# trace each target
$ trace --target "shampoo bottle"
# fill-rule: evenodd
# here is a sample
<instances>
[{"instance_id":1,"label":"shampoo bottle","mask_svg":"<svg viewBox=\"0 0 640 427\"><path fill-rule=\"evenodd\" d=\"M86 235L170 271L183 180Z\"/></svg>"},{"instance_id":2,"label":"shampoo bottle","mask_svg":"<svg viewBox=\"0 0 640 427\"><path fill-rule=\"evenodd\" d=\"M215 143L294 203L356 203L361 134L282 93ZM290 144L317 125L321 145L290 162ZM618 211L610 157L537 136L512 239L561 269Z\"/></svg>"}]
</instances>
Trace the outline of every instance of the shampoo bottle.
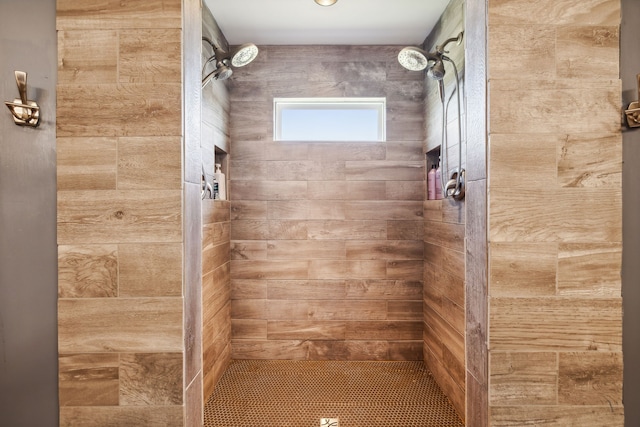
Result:
<instances>
[{"instance_id":1,"label":"shampoo bottle","mask_svg":"<svg viewBox=\"0 0 640 427\"><path fill-rule=\"evenodd\" d=\"M441 180L441 166L439 161L437 169L435 171L435 199L439 199L438 200L443 198Z\"/></svg>"},{"instance_id":2,"label":"shampoo bottle","mask_svg":"<svg viewBox=\"0 0 640 427\"><path fill-rule=\"evenodd\" d=\"M214 178L218 185L218 192L220 200L226 200L226 183L225 174L221 170L221 164L215 164L215 168Z\"/></svg>"},{"instance_id":3,"label":"shampoo bottle","mask_svg":"<svg viewBox=\"0 0 640 427\"><path fill-rule=\"evenodd\" d=\"M430 200L434 200L435 198L435 188L436 176L436 166L434 165L433 164L430 170L427 175L427 199Z\"/></svg>"}]
</instances>

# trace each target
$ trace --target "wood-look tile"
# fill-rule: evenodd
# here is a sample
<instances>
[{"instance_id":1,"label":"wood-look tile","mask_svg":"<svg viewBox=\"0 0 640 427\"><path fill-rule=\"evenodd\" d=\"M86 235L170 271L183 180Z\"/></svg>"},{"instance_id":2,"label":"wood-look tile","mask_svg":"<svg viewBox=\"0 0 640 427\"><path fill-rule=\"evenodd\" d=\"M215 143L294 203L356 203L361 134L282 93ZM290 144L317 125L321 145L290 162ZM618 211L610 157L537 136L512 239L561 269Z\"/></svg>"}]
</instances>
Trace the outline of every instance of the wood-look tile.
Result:
<instances>
[{"instance_id":1,"label":"wood-look tile","mask_svg":"<svg viewBox=\"0 0 640 427\"><path fill-rule=\"evenodd\" d=\"M619 22L620 10L620 2L615 0L587 0L582 2L578 8L571 0L563 0L555 2L544 1L533 3L526 0L493 0L489 6L489 19L492 24L523 24L527 23L544 25L550 23L576 25L615 25Z\"/></svg>"},{"instance_id":2,"label":"wood-look tile","mask_svg":"<svg viewBox=\"0 0 640 427\"><path fill-rule=\"evenodd\" d=\"M553 405L557 403L558 397L557 385L558 381L558 361L557 353L533 352L492 352L490 359L490 402L492 406L521 405Z\"/></svg>"},{"instance_id":3,"label":"wood-look tile","mask_svg":"<svg viewBox=\"0 0 640 427\"><path fill-rule=\"evenodd\" d=\"M219 358L217 358L211 369L206 372L204 381L203 382L203 391L205 391L207 396L210 396L219 380L222 376L229 365L231 361L231 347L228 343L224 348L222 353Z\"/></svg>"},{"instance_id":4,"label":"wood-look tile","mask_svg":"<svg viewBox=\"0 0 640 427\"><path fill-rule=\"evenodd\" d=\"M231 323L232 327L232 339L267 339L267 320L245 319L232 319Z\"/></svg>"},{"instance_id":5,"label":"wood-look tile","mask_svg":"<svg viewBox=\"0 0 640 427\"><path fill-rule=\"evenodd\" d=\"M511 25L507 23L494 25L489 32L488 54L491 59L489 66L489 74L491 79L510 78L515 75L524 78L555 78L556 32L555 27L551 25ZM523 48L515 50L511 47L516 44ZM547 61L540 61L540 58L547 58Z\"/></svg>"},{"instance_id":6,"label":"wood-look tile","mask_svg":"<svg viewBox=\"0 0 640 427\"><path fill-rule=\"evenodd\" d=\"M612 80L577 79L547 80L514 80L498 79L492 81L490 100L492 133L514 133L514 123L517 123L517 133L540 133L540 124L544 123L544 133L616 133L619 129L620 81L616 79ZM586 122L582 119L582 111L599 111L598 115ZM526 99L530 108L524 112L519 108L522 99ZM590 93L589 97L582 96L586 92Z\"/></svg>"},{"instance_id":7,"label":"wood-look tile","mask_svg":"<svg viewBox=\"0 0 640 427\"><path fill-rule=\"evenodd\" d=\"M423 318L423 305L421 300L411 301L404 301L392 300L387 302L387 320L408 320L421 321Z\"/></svg>"},{"instance_id":8,"label":"wood-look tile","mask_svg":"<svg viewBox=\"0 0 640 427\"><path fill-rule=\"evenodd\" d=\"M422 300L423 286L421 281L383 280L347 280L345 284L346 292L345 298L350 300L354 299L387 300Z\"/></svg>"},{"instance_id":9,"label":"wood-look tile","mask_svg":"<svg viewBox=\"0 0 640 427\"><path fill-rule=\"evenodd\" d=\"M391 260L386 262L386 279L395 280L413 280L418 277L423 277L424 262L421 260Z\"/></svg>"},{"instance_id":10,"label":"wood-look tile","mask_svg":"<svg viewBox=\"0 0 640 427\"><path fill-rule=\"evenodd\" d=\"M135 245L118 245L119 291L119 296L136 297L149 297L182 296L182 244L155 244Z\"/></svg>"},{"instance_id":11,"label":"wood-look tile","mask_svg":"<svg viewBox=\"0 0 640 427\"><path fill-rule=\"evenodd\" d=\"M531 177L535 177L537 185L541 188L554 188L557 184L557 177L558 173L556 164L557 148L561 144L565 135L543 134L491 134L489 146L489 154L491 159L489 184L492 190L506 187L513 188L530 188Z\"/></svg>"},{"instance_id":12,"label":"wood-look tile","mask_svg":"<svg viewBox=\"0 0 640 427\"><path fill-rule=\"evenodd\" d=\"M271 300L298 300L321 299L330 299L343 300L347 295L345 288L345 281L341 280L288 280L284 281L274 280L269 280L267 287L267 297Z\"/></svg>"},{"instance_id":13,"label":"wood-look tile","mask_svg":"<svg viewBox=\"0 0 640 427\"><path fill-rule=\"evenodd\" d=\"M202 284L202 295L203 321L208 321L213 317L229 303L231 294L228 264L204 276Z\"/></svg>"},{"instance_id":14,"label":"wood-look tile","mask_svg":"<svg viewBox=\"0 0 640 427\"><path fill-rule=\"evenodd\" d=\"M596 187L619 188L621 184L622 158L622 135L618 133L614 135L604 134L588 134L568 135L558 144L557 149L558 185L565 187Z\"/></svg>"},{"instance_id":15,"label":"wood-look tile","mask_svg":"<svg viewBox=\"0 0 640 427\"><path fill-rule=\"evenodd\" d=\"M236 260L246 260L259 259L263 260L267 259L267 241L263 240L234 240L230 246L231 254L231 259Z\"/></svg>"},{"instance_id":16,"label":"wood-look tile","mask_svg":"<svg viewBox=\"0 0 640 427\"><path fill-rule=\"evenodd\" d=\"M567 296L602 297L621 297L621 265L622 249L620 243L600 244L568 244L559 245L558 266L558 294Z\"/></svg>"},{"instance_id":17,"label":"wood-look tile","mask_svg":"<svg viewBox=\"0 0 640 427\"><path fill-rule=\"evenodd\" d=\"M120 3L100 2L87 6L84 2L77 0L61 0L56 6L57 11L56 22L56 29L79 29L86 30L108 28L181 28L181 2L174 0L153 0L142 4L126 2Z\"/></svg>"},{"instance_id":18,"label":"wood-look tile","mask_svg":"<svg viewBox=\"0 0 640 427\"><path fill-rule=\"evenodd\" d=\"M99 299L62 299L58 301L58 340L59 352L64 353L91 352L137 352L175 352L182 351L182 325L183 303L182 298L101 298Z\"/></svg>"},{"instance_id":19,"label":"wood-look tile","mask_svg":"<svg viewBox=\"0 0 640 427\"><path fill-rule=\"evenodd\" d=\"M465 228L464 224L454 224L435 221L425 221L424 226L425 227L424 234L425 242L431 243L440 246L460 252L464 252L464 244Z\"/></svg>"},{"instance_id":20,"label":"wood-look tile","mask_svg":"<svg viewBox=\"0 0 640 427\"><path fill-rule=\"evenodd\" d=\"M205 396L203 396L203 381L202 372L199 372L196 378L186 386L185 395L185 426L196 425L204 425L204 400Z\"/></svg>"},{"instance_id":21,"label":"wood-look tile","mask_svg":"<svg viewBox=\"0 0 640 427\"><path fill-rule=\"evenodd\" d=\"M552 298L492 298L490 306L490 332L492 349L497 351L508 350L539 351L585 351L589 350L608 351L621 351L621 299L588 299L556 297Z\"/></svg>"},{"instance_id":22,"label":"wood-look tile","mask_svg":"<svg viewBox=\"0 0 640 427\"><path fill-rule=\"evenodd\" d=\"M247 299L267 299L267 280L236 279L235 278L231 280L231 298L236 300Z\"/></svg>"},{"instance_id":23,"label":"wood-look tile","mask_svg":"<svg viewBox=\"0 0 640 427\"><path fill-rule=\"evenodd\" d=\"M231 300L230 305L232 319L252 319L256 320L263 319L267 319L267 300L263 299L249 299L245 300Z\"/></svg>"},{"instance_id":24,"label":"wood-look tile","mask_svg":"<svg viewBox=\"0 0 640 427\"><path fill-rule=\"evenodd\" d=\"M130 190L128 191L78 191L58 193L58 244L96 243L178 242L182 240L181 205L181 191L167 190L148 192Z\"/></svg>"},{"instance_id":25,"label":"wood-look tile","mask_svg":"<svg viewBox=\"0 0 640 427\"><path fill-rule=\"evenodd\" d=\"M498 297L502 296L515 297L552 296L556 294L556 272L558 260L558 248L556 243L513 243L491 243L490 248L490 263L491 267L490 282L492 296Z\"/></svg>"},{"instance_id":26,"label":"wood-look tile","mask_svg":"<svg viewBox=\"0 0 640 427\"><path fill-rule=\"evenodd\" d=\"M89 298L116 297L118 293L118 249L116 245L87 245L83 246L58 246L58 297L63 298Z\"/></svg>"},{"instance_id":27,"label":"wood-look tile","mask_svg":"<svg viewBox=\"0 0 640 427\"><path fill-rule=\"evenodd\" d=\"M307 239L308 231L308 226L307 221L297 220L273 220L268 222L268 239L274 240L279 239L290 240Z\"/></svg>"},{"instance_id":28,"label":"wood-look tile","mask_svg":"<svg viewBox=\"0 0 640 427\"><path fill-rule=\"evenodd\" d=\"M306 279L310 274L309 270L310 266L310 262L304 260L300 261L282 260L231 260L231 266L233 277L239 279Z\"/></svg>"},{"instance_id":29,"label":"wood-look tile","mask_svg":"<svg viewBox=\"0 0 640 427\"><path fill-rule=\"evenodd\" d=\"M141 427L173 427L181 425L184 423L183 405L175 405L173 406L114 406L72 407L65 407L60 409L60 427L119 427L127 425Z\"/></svg>"},{"instance_id":30,"label":"wood-look tile","mask_svg":"<svg viewBox=\"0 0 640 427\"><path fill-rule=\"evenodd\" d=\"M533 420L537 420L545 426L554 427L576 426L585 427L618 426L624 425L624 411L621 406L613 407L609 405L603 406L577 406L561 405L551 406L547 405L535 406L492 406L490 410L490 425L502 427L521 425L525 425Z\"/></svg>"},{"instance_id":31,"label":"wood-look tile","mask_svg":"<svg viewBox=\"0 0 640 427\"><path fill-rule=\"evenodd\" d=\"M231 201L231 220L256 220L267 219L267 201Z\"/></svg>"},{"instance_id":32,"label":"wood-look tile","mask_svg":"<svg viewBox=\"0 0 640 427\"><path fill-rule=\"evenodd\" d=\"M558 26L555 46L557 75L561 78L589 78L598 77L614 79L619 78L618 62L620 53L619 32L619 25L613 26L595 26L591 25L575 26Z\"/></svg>"},{"instance_id":33,"label":"wood-look tile","mask_svg":"<svg viewBox=\"0 0 640 427\"><path fill-rule=\"evenodd\" d=\"M422 148L422 144L411 141L387 141L386 154L386 160L418 161L422 160L424 156Z\"/></svg>"},{"instance_id":34,"label":"wood-look tile","mask_svg":"<svg viewBox=\"0 0 640 427\"><path fill-rule=\"evenodd\" d=\"M366 239L387 239L388 231L387 221L377 221L373 220L369 221L339 220L311 220L306 222L306 228L309 239L322 240L326 239L331 240Z\"/></svg>"},{"instance_id":35,"label":"wood-look tile","mask_svg":"<svg viewBox=\"0 0 640 427\"><path fill-rule=\"evenodd\" d=\"M313 220L344 220L346 216L346 207L343 201L333 201L329 203L322 200L310 200L308 203L308 219Z\"/></svg>"},{"instance_id":36,"label":"wood-look tile","mask_svg":"<svg viewBox=\"0 0 640 427\"><path fill-rule=\"evenodd\" d=\"M365 220L378 220L381 218L388 220L417 220L423 218L422 202L416 201L350 201L345 203L346 219Z\"/></svg>"},{"instance_id":37,"label":"wood-look tile","mask_svg":"<svg viewBox=\"0 0 640 427\"><path fill-rule=\"evenodd\" d=\"M415 240L422 241L424 234L424 227L422 221L387 221L387 234L386 238L389 240Z\"/></svg>"},{"instance_id":38,"label":"wood-look tile","mask_svg":"<svg viewBox=\"0 0 640 427\"><path fill-rule=\"evenodd\" d=\"M226 222L230 221L230 201L204 199L201 204L202 216L202 223L206 225L221 222Z\"/></svg>"},{"instance_id":39,"label":"wood-look tile","mask_svg":"<svg viewBox=\"0 0 640 427\"><path fill-rule=\"evenodd\" d=\"M369 181L373 180L394 181L423 181L425 177L424 172L424 162L420 161L411 162L403 161L396 161L382 160L378 161L346 161L346 180Z\"/></svg>"},{"instance_id":40,"label":"wood-look tile","mask_svg":"<svg viewBox=\"0 0 640 427\"><path fill-rule=\"evenodd\" d=\"M352 142L354 143L342 143L338 145L322 143L309 143L308 158L313 160L318 159L325 162L340 161L363 161L384 160L386 156L386 147L382 144L360 143Z\"/></svg>"},{"instance_id":41,"label":"wood-look tile","mask_svg":"<svg viewBox=\"0 0 640 427\"><path fill-rule=\"evenodd\" d=\"M307 192L307 181L280 181L276 182L262 181L243 181L229 180L230 187L229 191L232 201L241 200L292 200L301 199Z\"/></svg>"},{"instance_id":42,"label":"wood-look tile","mask_svg":"<svg viewBox=\"0 0 640 427\"><path fill-rule=\"evenodd\" d=\"M181 189L181 157L182 149L180 137L123 137L118 139L118 164L117 187L121 190L141 189L166 190L172 189L177 190Z\"/></svg>"},{"instance_id":43,"label":"wood-look tile","mask_svg":"<svg viewBox=\"0 0 640 427\"><path fill-rule=\"evenodd\" d=\"M119 361L119 354L75 354L73 355L60 355L58 363L59 367L59 399L60 407L75 406L109 406L118 405L119 375L118 371Z\"/></svg>"},{"instance_id":44,"label":"wood-look tile","mask_svg":"<svg viewBox=\"0 0 640 427\"><path fill-rule=\"evenodd\" d=\"M375 259L398 260L423 260L423 242L419 241L397 240L398 241L387 240L383 241L375 240L362 241L356 240L350 240L346 242L346 257L348 260L355 259L366 259L371 260Z\"/></svg>"},{"instance_id":45,"label":"wood-look tile","mask_svg":"<svg viewBox=\"0 0 640 427\"><path fill-rule=\"evenodd\" d=\"M442 203L443 205L443 200L425 200L424 203L424 219L428 221L443 221L443 211L442 213L443 208Z\"/></svg>"},{"instance_id":46,"label":"wood-look tile","mask_svg":"<svg viewBox=\"0 0 640 427\"><path fill-rule=\"evenodd\" d=\"M342 321L310 321L297 320L293 321L269 321L267 325L267 335L269 340L289 340L302 339L306 340L325 339L344 339L346 334L346 324Z\"/></svg>"},{"instance_id":47,"label":"wood-look tile","mask_svg":"<svg viewBox=\"0 0 640 427\"><path fill-rule=\"evenodd\" d=\"M181 82L182 60L182 31L178 29L155 29L147 29L123 30L119 32L119 77L119 83L156 83Z\"/></svg>"},{"instance_id":48,"label":"wood-look tile","mask_svg":"<svg viewBox=\"0 0 640 427\"><path fill-rule=\"evenodd\" d=\"M353 260L349 261L343 260L310 260L308 264L308 278L317 280L352 279L382 279L386 278L387 272L386 262L381 260Z\"/></svg>"},{"instance_id":49,"label":"wood-look tile","mask_svg":"<svg viewBox=\"0 0 640 427\"><path fill-rule=\"evenodd\" d=\"M57 171L57 191L74 190L116 190L117 160L117 138L56 138Z\"/></svg>"},{"instance_id":50,"label":"wood-look tile","mask_svg":"<svg viewBox=\"0 0 640 427\"><path fill-rule=\"evenodd\" d=\"M202 245L203 251L211 247L225 243L229 243L230 239L230 222L219 222L215 223L209 224L204 224L202 228Z\"/></svg>"},{"instance_id":51,"label":"wood-look tile","mask_svg":"<svg viewBox=\"0 0 640 427\"><path fill-rule=\"evenodd\" d=\"M277 360L281 359L290 360L304 360L307 358L309 341L305 340L233 340L231 346L232 352L231 357L234 359L270 359Z\"/></svg>"},{"instance_id":52,"label":"wood-look tile","mask_svg":"<svg viewBox=\"0 0 640 427\"><path fill-rule=\"evenodd\" d=\"M377 200L384 199L386 191L386 182L382 181L346 181L347 188L343 198L346 200Z\"/></svg>"},{"instance_id":53,"label":"wood-look tile","mask_svg":"<svg viewBox=\"0 0 640 427\"><path fill-rule=\"evenodd\" d=\"M58 31L58 84L101 84L117 82L118 47L118 32L110 29L100 30L91 29L82 31Z\"/></svg>"},{"instance_id":54,"label":"wood-look tile","mask_svg":"<svg viewBox=\"0 0 640 427\"><path fill-rule=\"evenodd\" d=\"M433 374L436 381L449 400L453 405L459 415L464 414L465 404L465 390L452 378L450 374L441 362L436 359L429 351L425 351L424 356L425 364Z\"/></svg>"},{"instance_id":55,"label":"wood-look tile","mask_svg":"<svg viewBox=\"0 0 640 427\"><path fill-rule=\"evenodd\" d=\"M307 196L309 200L324 200L328 201L337 200L346 200L349 196L349 183L345 181L308 181Z\"/></svg>"},{"instance_id":56,"label":"wood-look tile","mask_svg":"<svg viewBox=\"0 0 640 427\"><path fill-rule=\"evenodd\" d=\"M447 349L450 354L458 360L463 362L465 359L465 344L464 337L461 333L457 331L436 312L428 309L425 312L425 321L431 328L434 334L438 336L439 340L442 344L443 350ZM445 358L443 353L442 361Z\"/></svg>"},{"instance_id":57,"label":"wood-look tile","mask_svg":"<svg viewBox=\"0 0 640 427\"><path fill-rule=\"evenodd\" d=\"M231 229L231 240L235 241L238 240L266 240L269 236L269 222L265 220L238 220L233 222Z\"/></svg>"},{"instance_id":58,"label":"wood-look tile","mask_svg":"<svg viewBox=\"0 0 640 427\"><path fill-rule=\"evenodd\" d=\"M177 83L133 84L120 85L112 84L72 85L57 85L57 133L58 137L135 136L178 136L182 133L181 96L181 84ZM85 109L86 99L99 100L101 108ZM77 111L84 111L80 116Z\"/></svg>"},{"instance_id":59,"label":"wood-look tile","mask_svg":"<svg viewBox=\"0 0 640 427\"><path fill-rule=\"evenodd\" d=\"M124 354L120 356L120 367L119 371L120 383L120 404L124 406L137 406L156 405L160 406L179 405L183 403L183 378L182 373L183 357L182 353L154 353L144 354L138 353L136 354Z\"/></svg>"},{"instance_id":60,"label":"wood-look tile","mask_svg":"<svg viewBox=\"0 0 640 427\"><path fill-rule=\"evenodd\" d=\"M269 240L267 243L267 257L274 260L287 259L295 260L300 259L344 259L348 252L345 248L345 242L337 240Z\"/></svg>"},{"instance_id":61,"label":"wood-look tile","mask_svg":"<svg viewBox=\"0 0 640 427\"><path fill-rule=\"evenodd\" d=\"M492 191L489 202L491 214L489 222L491 241L554 242L588 241L593 242L619 242L621 238L621 189L563 188L554 191L531 189L526 193L498 190ZM546 203L538 204L535 200L546 200Z\"/></svg>"},{"instance_id":62,"label":"wood-look tile","mask_svg":"<svg viewBox=\"0 0 640 427\"><path fill-rule=\"evenodd\" d=\"M559 358L558 400L561 405L603 405L622 406L622 392L623 372L622 353L580 352L582 353L560 353Z\"/></svg>"},{"instance_id":63,"label":"wood-look tile","mask_svg":"<svg viewBox=\"0 0 640 427\"><path fill-rule=\"evenodd\" d=\"M284 200L282 201L271 201L267 202L267 208L268 218L274 220L301 220L308 219L309 215L309 204L307 200Z\"/></svg>"},{"instance_id":64,"label":"wood-look tile","mask_svg":"<svg viewBox=\"0 0 640 427\"><path fill-rule=\"evenodd\" d=\"M202 265L202 271L206 272L214 270L222 266L230 261L230 242L225 242L223 243L205 248L202 253L203 260Z\"/></svg>"},{"instance_id":65,"label":"wood-look tile","mask_svg":"<svg viewBox=\"0 0 640 427\"><path fill-rule=\"evenodd\" d=\"M399 340L417 340L422 338L422 321L348 321L346 324L346 339Z\"/></svg>"},{"instance_id":66,"label":"wood-look tile","mask_svg":"<svg viewBox=\"0 0 640 427\"><path fill-rule=\"evenodd\" d=\"M426 183L424 179L420 181L386 181L385 184L386 187L384 199L388 200L408 200L423 201L426 193Z\"/></svg>"}]
</instances>

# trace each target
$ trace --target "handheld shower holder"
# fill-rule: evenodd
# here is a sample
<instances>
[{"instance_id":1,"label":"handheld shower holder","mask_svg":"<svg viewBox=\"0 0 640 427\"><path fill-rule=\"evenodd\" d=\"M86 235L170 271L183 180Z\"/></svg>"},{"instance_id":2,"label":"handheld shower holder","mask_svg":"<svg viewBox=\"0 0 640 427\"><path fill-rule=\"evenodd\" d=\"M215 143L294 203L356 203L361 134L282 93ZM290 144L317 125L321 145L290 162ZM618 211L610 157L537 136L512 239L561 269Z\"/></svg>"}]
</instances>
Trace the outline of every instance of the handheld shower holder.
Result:
<instances>
[{"instance_id":1,"label":"handheld shower holder","mask_svg":"<svg viewBox=\"0 0 640 427\"><path fill-rule=\"evenodd\" d=\"M7 101L5 104L11 112L14 122L17 125L23 126L38 127L40 116L39 106L36 102L27 99L27 73L23 71L15 71L15 78L20 98L14 99L13 102Z\"/></svg>"},{"instance_id":2,"label":"handheld shower holder","mask_svg":"<svg viewBox=\"0 0 640 427\"><path fill-rule=\"evenodd\" d=\"M635 77L637 78L638 96L638 101L632 102L629 105L628 109L625 110L625 114L627 122L627 125L631 128L635 128L640 127L640 73Z\"/></svg>"}]
</instances>

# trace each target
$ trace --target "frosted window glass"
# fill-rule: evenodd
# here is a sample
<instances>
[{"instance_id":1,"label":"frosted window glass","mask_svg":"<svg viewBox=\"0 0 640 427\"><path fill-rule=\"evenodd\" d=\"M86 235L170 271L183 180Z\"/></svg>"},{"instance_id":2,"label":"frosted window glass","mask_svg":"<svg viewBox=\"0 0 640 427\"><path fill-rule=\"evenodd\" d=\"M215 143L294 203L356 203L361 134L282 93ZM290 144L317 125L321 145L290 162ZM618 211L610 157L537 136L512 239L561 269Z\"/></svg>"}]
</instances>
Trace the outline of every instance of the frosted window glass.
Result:
<instances>
[{"instance_id":1,"label":"frosted window glass","mask_svg":"<svg viewBox=\"0 0 640 427\"><path fill-rule=\"evenodd\" d=\"M279 141L385 141L385 98L275 98L274 103L274 140Z\"/></svg>"}]
</instances>

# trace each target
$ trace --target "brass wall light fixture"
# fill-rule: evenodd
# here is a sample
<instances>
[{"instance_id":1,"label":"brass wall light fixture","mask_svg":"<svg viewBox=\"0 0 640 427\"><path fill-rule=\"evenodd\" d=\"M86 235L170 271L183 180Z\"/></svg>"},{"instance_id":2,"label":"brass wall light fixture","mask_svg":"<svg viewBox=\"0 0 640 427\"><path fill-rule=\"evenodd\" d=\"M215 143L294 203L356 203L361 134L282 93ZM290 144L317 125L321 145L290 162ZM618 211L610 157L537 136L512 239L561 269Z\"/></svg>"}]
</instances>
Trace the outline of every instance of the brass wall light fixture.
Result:
<instances>
[{"instance_id":1,"label":"brass wall light fixture","mask_svg":"<svg viewBox=\"0 0 640 427\"><path fill-rule=\"evenodd\" d=\"M236 48L233 52L229 53L221 49L216 45L207 37L203 37L202 40L210 45L213 50L213 55L208 58L205 62L202 69L203 75L208 64L215 64L215 69L202 78L202 85L203 89L211 80L227 80L233 73L233 68L243 67L253 61L258 56L258 49L256 45L252 43L244 44Z\"/></svg>"},{"instance_id":2,"label":"brass wall light fixture","mask_svg":"<svg viewBox=\"0 0 640 427\"><path fill-rule=\"evenodd\" d=\"M38 126L40 117L39 112L39 107L36 102L27 99L27 73L22 71L15 71L15 77L20 97L13 100L13 102L7 101L5 104L11 112L15 124L22 126L27 126L34 127Z\"/></svg>"},{"instance_id":3,"label":"brass wall light fixture","mask_svg":"<svg viewBox=\"0 0 640 427\"><path fill-rule=\"evenodd\" d=\"M625 114L627 121L627 125L631 128L635 128L640 127L640 73L635 77L637 78L638 96L638 101L632 102L629 105L628 109L625 110Z\"/></svg>"}]
</instances>

